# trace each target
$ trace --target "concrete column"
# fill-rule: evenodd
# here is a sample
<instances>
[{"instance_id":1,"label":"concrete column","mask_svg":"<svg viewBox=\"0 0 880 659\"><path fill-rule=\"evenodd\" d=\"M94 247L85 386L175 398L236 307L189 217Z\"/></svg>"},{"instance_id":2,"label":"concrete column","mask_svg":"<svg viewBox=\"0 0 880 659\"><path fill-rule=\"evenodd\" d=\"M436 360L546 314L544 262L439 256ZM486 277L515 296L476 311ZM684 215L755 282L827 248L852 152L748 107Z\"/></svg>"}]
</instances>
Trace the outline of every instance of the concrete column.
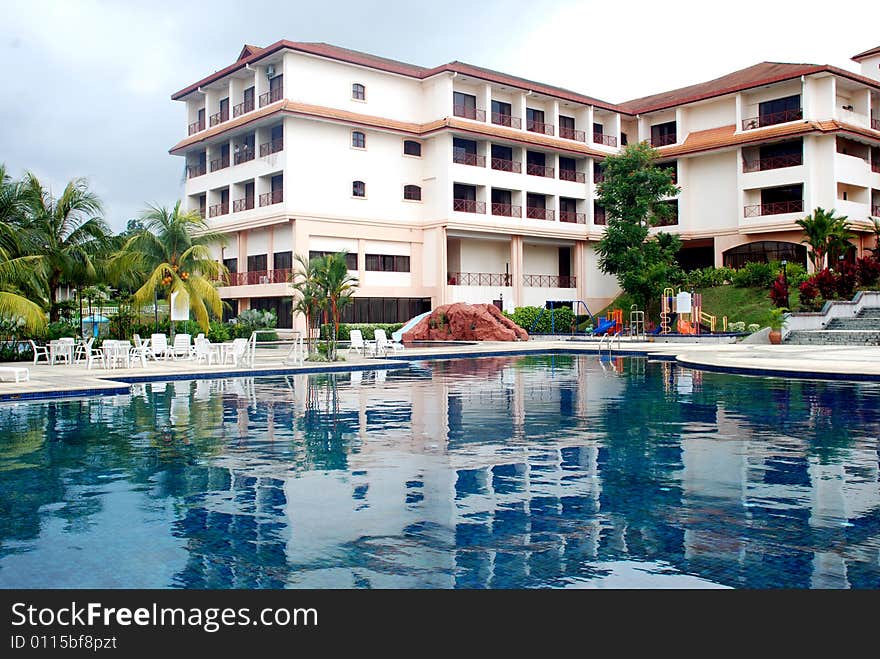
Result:
<instances>
[{"instance_id":1,"label":"concrete column","mask_svg":"<svg viewBox=\"0 0 880 659\"><path fill-rule=\"evenodd\" d=\"M273 224L273 226L268 227L267 256L267 270L271 271L275 269L274 262L274 232L275 228Z\"/></svg>"},{"instance_id":2,"label":"concrete column","mask_svg":"<svg viewBox=\"0 0 880 659\"><path fill-rule=\"evenodd\" d=\"M255 110L260 108L259 102L260 96L269 90L269 85L264 66L253 66L255 74L254 92L255 96L254 100Z\"/></svg>"},{"instance_id":3,"label":"concrete column","mask_svg":"<svg viewBox=\"0 0 880 659\"><path fill-rule=\"evenodd\" d=\"M735 132L741 132L742 130L743 111L742 94L738 92L735 97Z\"/></svg>"},{"instance_id":4,"label":"concrete column","mask_svg":"<svg viewBox=\"0 0 880 659\"><path fill-rule=\"evenodd\" d=\"M579 240L574 244L573 255L572 271L576 278L577 299L582 300L586 300L586 242Z\"/></svg>"},{"instance_id":5,"label":"concrete column","mask_svg":"<svg viewBox=\"0 0 880 659\"><path fill-rule=\"evenodd\" d=\"M675 112L676 128L676 143L682 143L685 139L687 131L686 120L686 114L684 108L678 107Z\"/></svg>"},{"instance_id":6,"label":"concrete column","mask_svg":"<svg viewBox=\"0 0 880 659\"><path fill-rule=\"evenodd\" d=\"M593 138L593 132L594 134L593 126L595 119L595 114L593 106L588 106L586 110L585 117L586 125L585 129L586 135L586 140L587 144L591 145L594 143Z\"/></svg>"},{"instance_id":7,"label":"concrete column","mask_svg":"<svg viewBox=\"0 0 880 659\"><path fill-rule=\"evenodd\" d=\"M555 135L558 136L560 135L559 126L560 122L559 121L559 103L556 99L552 103L549 120L548 122L554 126Z\"/></svg>"},{"instance_id":8,"label":"concrete column","mask_svg":"<svg viewBox=\"0 0 880 659\"><path fill-rule=\"evenodd\" d=\"M618 146L620 145L621 123L621 117L619 113L614 113L612 120L612 135L616 138Z\"/></svg>"},{"instance_id":9,"label":"concrete column","mask_svg":"<svg viewBox=\"0 0 880 659\"><path fill-rule=\"evenodd\" d=\"M238 272L247 272L247 230L240 230L237 235L238 237Z\"/></svg>"},{"instance_id":10,"label":"concrete column","mask_svg":"<svg viewBox=\"0 0 880 659\"><path fill-rule=\"evenodd\" d=\"M438 251L436 281L436 300L432 307L447 304L450 298L448 288L447 238L447 230L445 226L438 229Z\"/></svg>"},{"instance_id":11,"label":"concrete column","mask_svg":"<svg viewBox=\"0 0 880 659\"><path fill-rule=\"evenodd\" d=\"M480 109L480 102L482 102L482 109L485 111L487 123L491 123L492 91L491 86L487 83L482 86L482 99L478 99L478 109Z\"/></svg>"},{"instance_id":12,"label":"concrete column","mask_svg":"<svg viewBox=\"0 0 880 659\"><path fill-rule=\"evenodd\" d=\"M365 259L366 239L358 239L358 255L357 259L358 267L358 276L361 286L363 286L366 271L365 264Z\"/></svg>"},{"instance_id":13,"label":"concrete column","mask_svg":"<svg viewBox=\"0 0 880 659\"><path fill-rule=\"evenodd\" d=\"M516 235L512 235L510 243L511 255L510 257L511 265L510 269L511 273L513 293L513 303L514 307L523 306L523 241L522 236Z\"/></svg>"},{"instance_id":14,"label":"concrete column","mask_svg":"<svg viewBox=\"0 0 880 659\"><path fill-rule=\"evenodd\" d=\"M519 93L514 99L514 103L512 103L512 113L519 116L521 123L521 127L524 131L526 127L527 96L523 93Z\"/></svg>"}]
</instances>

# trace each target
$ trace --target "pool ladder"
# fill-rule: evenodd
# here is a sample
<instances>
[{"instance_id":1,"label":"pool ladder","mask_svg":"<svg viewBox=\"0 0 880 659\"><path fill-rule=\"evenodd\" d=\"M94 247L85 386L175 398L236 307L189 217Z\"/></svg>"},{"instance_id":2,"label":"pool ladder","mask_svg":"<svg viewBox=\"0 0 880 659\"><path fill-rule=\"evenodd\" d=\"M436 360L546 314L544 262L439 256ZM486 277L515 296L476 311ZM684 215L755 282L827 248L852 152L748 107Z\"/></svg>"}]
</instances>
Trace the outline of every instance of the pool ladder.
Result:
<instances>
[{"instance_id":1,"label":"pool ladder","mask_svg":"<svg viewBox=\"0 0 880 659\"><path fill-rule=\"evenodd\" d=\"M617 342L617 347L620 351L621 332L617 332L615 333L607 333L600 338L599 345L599 351L600 357L602 352L603 346L607 340L608 345L608 349L609 355L612 353L613 343L616 338Z\"/></svg>"}]
</instances>

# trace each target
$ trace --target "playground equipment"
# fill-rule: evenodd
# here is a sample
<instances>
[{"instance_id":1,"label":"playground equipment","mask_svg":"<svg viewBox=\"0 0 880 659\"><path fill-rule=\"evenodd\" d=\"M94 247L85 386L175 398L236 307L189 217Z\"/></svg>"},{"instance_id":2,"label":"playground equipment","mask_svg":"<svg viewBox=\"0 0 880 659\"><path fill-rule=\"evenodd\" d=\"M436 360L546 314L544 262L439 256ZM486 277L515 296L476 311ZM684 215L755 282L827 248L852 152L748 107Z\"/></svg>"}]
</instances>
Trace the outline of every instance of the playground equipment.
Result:
<instances>
[{"instance_id":1,"label":"playground equipment","mask_svg":"<svg viewBox=\"0 0 880 659\"><path fill-rule=\"evenodd\" d=\"M637 310L637 305L633 304L630 310L630 319L629 332L631 338L635 338L642 337L643 341L646 337L645 326L645 320L644 311Z\"/></svg>"},{"instance_id":2,"label":"playground equipment","mask_svg":"<svg viewBox=\"0 0 880 659\"><path fill-rule=\"evenodd\" d=\"M617 335L623 332L623 313L622 309L617 309L607 312L605 319L600 319L597 325L592 332L593 335L608 335L606 334Z\"/></svg>"},{"instance_id":3,"label":"playground equipment","mask_svg":"<svg viewBox=\"0 0 880 659\"><path fill-rule=\"evenodd\" d=\"M717 316L704 312L702 305L702 296L698 293L692 294L685 291L680 291L676 294L672 288L666 287L661 300L661 313L660 334L670 334L674 323L679 334L700 335L702 325L707 327L712 334L716 331L718 320ZM727 328L727 316L722 316L722 322L725 332Z\"/></svg>"}]
</instances>

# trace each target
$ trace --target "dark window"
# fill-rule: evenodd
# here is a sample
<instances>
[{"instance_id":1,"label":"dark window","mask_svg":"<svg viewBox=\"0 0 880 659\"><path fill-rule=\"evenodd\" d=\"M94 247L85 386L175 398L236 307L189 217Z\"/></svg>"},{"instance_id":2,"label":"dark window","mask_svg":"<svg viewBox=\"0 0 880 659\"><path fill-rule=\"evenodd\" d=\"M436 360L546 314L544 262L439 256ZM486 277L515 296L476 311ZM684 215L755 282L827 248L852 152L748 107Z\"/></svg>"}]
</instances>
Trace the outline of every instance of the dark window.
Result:
<instances>
[{"instance_id":1,"label":"dark window","mask_svg":"<svg viewBox=\"0 0 880 659\"><path fill-rule=\"evenodd\" d=\"M627 133L621 133L621 145L625 147L628 143Z\"/></svg>"},{"instance_id":2,"label":"dark window","mask_svg":"<svg viewBox=\"0 0 880 659\"><path fill-rule=\"evenodd\" d=\"M474 95L466 94L459 92L453 92L453 98L454 112L455 116L459 116L472 119L476 119L476 98Z\"/></svg>"},{"instance_id":3,"label":"dark window","mask_svg":"<svg viewBox=\"0 0 880 659\"><path fill-rule=\"evenodd\" d=\"M803 199L802 185L796 185L761 189L761 202L763 205L793 201L799 201Z\"/></svg>"},{"instance_id":4,"label":"dark window","mask_svg":"<svg viewBox=\"0 0 880 659\"><path fill-rule=\"evenodd\" d=\"M223 259L223 264L227 269L231 273L237 273L237 258Z\"/></svg>"},{"instance_id":5,"label":"dark window","mask_svg":"<svg viewBox=\"0 0 880 659\"><path fill-rule=\"evenodd\" d=\"M409 140L404 140L404 154L414 156L421 157L421 150L422 146L420 142Z\"/></svg>"},{"instance_id":6,"label":"dark window","mask_svg":"<svg viewBox=\"0 0 880 659\"><path fill-rule=\"evenodd\" d=\"M247 257L248 271L250 272L267 271L267 257L266 253L261 255L252 255Z\"/></svg>"},{"instance_id":7,"label":"dark window","mask_svg":"<svg viewBox=\"0 0 880 659\"><path fill-rule=\"evenodd\" d=\"M365 100L365 85L358 83L354 83L352 86L352 99L359 100Z\"/></svg>"},{"instance_id":8,"label":"dark window","mask_svg":"<svg viewBox=\"0 0 880 659\"><path fill-rule=\"evenodd\" d=\"M472 201L476 200L476 186L455 183L454 186L454 192L453 197L456 199Z\"/></svg>"},{"instance_id":9,"label":"dark window","mask_svg":"<svg viewBox=\"0 0 880 659\"><path fill-rule=\"evenodd\" d=\"M246 111L253 110L254 104L255 87L252 86L245 89L243 93L243 98L244 104Z\"/></svg>"},{"instance_id":10,"label":"dark window","mask_svg":"<svg viewBox=\"0 0 880 659\"><path fill-rule=\"evenodd\" d=\"M801 156L803 151L802 140L791 141L761 146L759 149L760 159L765 160L773 158L783 158L791 156Z\"/></svg>"},{"instance_id":11,"label":"dark window","mask_svg":"<svg viewBox=\"0 0 880 659\"><path fill-rule=\"evenodd\" d=\"M286 251L284 252L275 252L273 256L274 264L274 268L279 270L292 268L292 251Z\"/></svg>"},{"instance_id":12,"label":"dark window","mask_svg":"<svg viewBox=\"0 0 880 659\"><path fill-rule=\"evenodd\" d=\"M570 198L560 197L560 211L563 213L575 213L577 210L577 200Z\"/></svg>"},{"instance_id":13,"label":"dark window","mask_svg":"<svg viewBox=\"0 0 880 659\"><path fill-rule=\"evenodd\" d=\"M366 139L364 133L360 131L353 131L351 135L352 137L352 147L357 148L365 148Z\"/></svg>"},{"instance_id":14,"label":"dark window","mask_svg":"<svg viewBox=\"0 0 880 659\"><path fill-rule=\"evenodd\" d=\"M226 188L220 191L220 195L221 199L220 200L222 205L228 205L229 199L229 190L230 189Z\"/></svg>"},{"instance_id":15,"label":"dark window","mask_svg":"<svg viewBox=\"0 0 880 659\"><path fill-rule=\"evenodd\" d=\"M419 314L431 310L431 298L371 298L355 297L352 304L346 306L342 313L342 321L348 323L371 323L404 322Z\"/></svg>"},{"instance_id":16,"label":"dark window","mask_svg":"<svg viewBox=\"0 0 880 659\"><path fill-rule=\"evenodd\" d=\"M545 153L540 152L527 151L527 164L529 165L544 168L546 161Z\"/></svg>"},{"instance_id":17,"label":"dark window","mask_svg":"<svg viewBox=\"0 0 880 659\"><path fill-rule=\"evenodd\" d=\"M356 197L365 197L365 183L362 181L353 181L352 186L352 195Z\"/></svg>"},{"instance_id":18,"label":"dark window","mask_svg":"<svg viewBox=\"0 0 880 659\"><path fill-rule=\"evenodd\" d=\"M292 297L274 297L272 298L251 298L250 308L257 309L263 311L271 310L276 313L277 321L277 327L283 329L288 329L292 327Z\"/></svg>"},{"instance_id":19,"label":"dark window","mask_svg":"<svg viewBox=\"0 0 880 659\"><path fill-rule=\"evenodd\" d=\"M570 132L575 130L575 118L562 115L559 115L559 121L560 129L564 129ZM560 131L562 134L562 130Z\"/></svg>"},{"instance_id":20,"label":"dark window","mask_svg":"<svg viewBox=\"0 0 880 659\"><path fill-rule=\"evenodd\" d=\"M541 194L527 193L527 207L534 209L546 209L546 202L545 195Z\"/></svg>"},{"instance_id":21,"label":"dark window","mask_svg":"<svg viewBox=\"0 0 880 659\"><path fill-rule=\"evenodd\" d=\"M348 270L356 271L358 270L357 253L347 252L345 254L346 266ZM309 258L310 260L323 257L335 252L317 251L309 251Z\"/></svg>"},{"instance_id":22,"label":"dark window","mask_svg":"<svg viewBox=\"0 0 880 659\"><path fill-rule=\"evenodd\" d=\"M594 200L593 204L594 216L594 225L606 225L606 214L604 208L598 201Z\"/></svg>"},{"instance_id":23,"label":"dark window","mask_svg":"<svg viewBox=\"0 0 880 659\"><path fill-rule=\"evenodd\" d=\"M800 119L802 115L801 111L800 94L787 97L781 98L759 103L759 126L773 125L789 121Z\"/></svg>"},{"instance_id":24,"label":"dark window","mask_svg":"<svg viewBox=\"0 0 880 659\"><path fill-rule=\"evenodd\" d=\"M527 108L526 113L527 125L533 125L536 123L544 124L544 111L530 108Z\"/></svg>"},{"instance_id":25,"label":"dark window","mask_svg":"<svg viewBox=\"0 0 880 659\"><path fill-rule=\"evenodd\" d=\"M404 200L416 200L420 201L422 192L420 187L416 185L404 185Z\"/></svg>"},{"instance_id":26,"label":"dark window","mask_svg":"<svg viewBox=\"0 0 880 659\"><path fill-rule=\"evenodd\" d=\"M603 124L598 123L594 123L593 126L593 131L595 135L603 135Z\"/></svg>"},{"instance_id":27,"label":"dark window","mask_svg":"<svg viewBox=\"0 0 880 659\"><path fill-rule=\"evenodd\" d=\"M676 121L672 121L651 126L651 142L653 146L660 146L672 144L676 142Z\"/></svg>"},{"instance_id":28,"label":"dark window","mask_svg":"<svg viewBox=\"0 0 880 659\"><path fill-rule=\"evenodd\" d=\"M493 100L491 103L491 108L492 114L491 119L492 123L507 126L511 126L513 123L511 116L511 104Z\"/></svg>"},{"instance_id":29,"label":"dark window","mask_svg":"<svg viewBox=\"0 0 880 659\"><path fill-rule=\"evenodd\" d=\"M365 269L368 271L393 272L410 272L410 256L388 255L366 254L366 260Z\"/></svg>"},{"instance_id":30,"label":"dark window","mask_svg":"<svg viewBox=\"0 0 880 659\"><path fill-rule=\"evenodd\" d=\"M497 159L509 161L513 159L513 151L511 147L493 144L491 147L491 155L493 159Z\"/></svg>"},{"instance_id":31,"label":"dark window","mask_svg":"<svg viewBox=\"0 0 880 659\"><path fill-rule=\"evenodd\" d=\"M511 205L512 201L511 191L502 189L493 188L491 192L491 200L493 204Z\"/></svg>"},{"instance_id":32,"label":"dark window","mask_svg":"<svg viewBox=\"0 0 880 659\"><path fill-rule=\"evenodd\" d=\"M272 193L281 191L283 188L283 174L279 174L271 177L271 189Z\"/></svg>"},{"instance_id":33,"label":"dark window","mask_svg":"<svg viewBox=\"0 0 880 659\"><path fill-rule=\"evenodd\" d=\"M220 121L225 121L229 119L229 98L227 97L220 100L219 107Z\"/></svg>"},{"instance_id":34,"label":"dark window","mask_svg":"<svg viewBox=\"0 0 880 659\"><path fill-rule=\"evenodd\" d=\"M560 171L576 171L577 166L576 163L576 159L572 158L564 157L560 156L559 161L559 167Z\"/></svg>"},{"instance_id":35,"label":"dark window","mask_svg":"<svg viewBox=\"0 0 880 659\"><path fill-rule=\"evenodd\" d=\"M793 263L798 263L806 267L807 263L807 251L806 246L793 243L774 241L759 241L741 245L727 250L723 255L724 267L739 268L748 262L765 262L786 260Z\"/></svg>"},{"instance_id":36,"label":"dark window","mask_svg":"<svg viewBox=\"0 0 880 659\"><path fill-rule=\"evenodd\" d=\"M477 150L477 141L458 138L453 138L453 150L461 153L472 154L476 154Z\"/></svg>"},{"instance_id":37,"label":"dark window","mask_svg":"<svg viewBox=\"0 0 880 659\"><path fill-rule=\"evenodd\" d=\"M279 75L270 79L270 92L277 92L272 95L273 100L277 100L276 97L280 99L280 94L283 87L283 75Z\"/></svg>"}]
</instances>

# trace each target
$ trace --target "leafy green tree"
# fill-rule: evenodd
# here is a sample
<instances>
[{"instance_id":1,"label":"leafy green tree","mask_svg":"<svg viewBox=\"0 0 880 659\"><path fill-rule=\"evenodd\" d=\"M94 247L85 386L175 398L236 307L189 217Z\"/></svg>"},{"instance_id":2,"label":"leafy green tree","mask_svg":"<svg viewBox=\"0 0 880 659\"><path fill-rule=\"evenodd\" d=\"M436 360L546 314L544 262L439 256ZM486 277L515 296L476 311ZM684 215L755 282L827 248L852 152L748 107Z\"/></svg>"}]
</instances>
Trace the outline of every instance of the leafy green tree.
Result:
<instances>
[{"instance_id":1,"label":"leafy green tree","mask_svg":"<svg viewBox=\"0 0 880 659\"><path fill-rule=\"evenodd\" d=\"M607 157L603 163L604 179L598 186L599 203L605 208L607 223L606 231L597 246L600 270L605 273L615 275L621 288L632 296L642 308L649 310L657 306L663 289L678 277L680 270L675 258L681 243L678 237L661 231L649 237L649 229L664 223L672 214L672 207L663 200L677 195L680 189L673 184L671 171L654 166L659 153L647 143L629 144L620 154Z\"/></svg>"},{"instance_id":2,"label":"leafy green tree","mask_svg":"<svg viewBox=\"0 0 880 659\"><path fill-rule=\"evenodd\" d=\"M322 262L320 258L310 259L298 253L295 257L295 267L290 276L290 280L297 294L293 307L293 313L304 316L307 330L306 338L308 352L311 353L311 342L313 330L317 330L320 325L321 317L326 299L322 296L322 292L317 281L318 264Z\"/></svg>"},{"instance_id":3,"label":"leafy green tree","mask_svg":"<svg viewBox=\"0 0 880 659\"><path fill-rule=\"evenodd\" d=\"M225 235L210 230L197 211L183 212L179 200L172 209L151 205L141 218L144 227L132 235L113 259L113 270L117 275L136 276L142 283L132 296L137 307L151 303L157 295L167 296L169 307L172 293L177 292L188 298L191 312L201 328L207 333L210 328L209 310L217 318L222 317L222 302L215 284L226 272L226 268L212 258L209 247L213 244L225 242Z\"/></svg>"},{"instance_id":4,"label":"leafy green tree","mask_svg":"<svg viewBox=\"0 0 880 659\"><path fill-rule=\"evenodd\" d=\"M817 271L824 269L827 265L827 257L830 251L842 253L851 246L850 239L854 237L846 216L836 216L834 209L827 211L818 206L810 215L795 222L804 231L805 237L801 242L809 246L809 257Z\"/></svg>"}]
</instances>

